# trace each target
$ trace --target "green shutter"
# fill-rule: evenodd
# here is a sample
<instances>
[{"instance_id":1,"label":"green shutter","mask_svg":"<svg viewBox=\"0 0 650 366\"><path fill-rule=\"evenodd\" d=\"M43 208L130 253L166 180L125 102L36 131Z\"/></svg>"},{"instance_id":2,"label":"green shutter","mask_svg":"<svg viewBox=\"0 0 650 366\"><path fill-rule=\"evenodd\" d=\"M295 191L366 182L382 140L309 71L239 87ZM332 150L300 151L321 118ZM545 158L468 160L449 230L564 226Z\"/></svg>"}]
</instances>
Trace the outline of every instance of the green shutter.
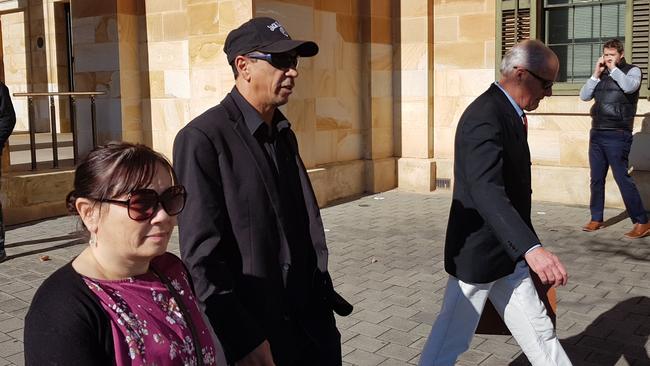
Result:
<instances>
[{"instance_id":1,"label":"green shutter","mask_svg":"<svg viewBox=\"0 0 650 366\"><path fill-rule=\"evenodd\" d=\"M501 50L501 54L502 56L517 43L523 40L530 39L530 9L511 9L502 11L501 32L502 45Z\"/></svg>"},{"instance_id":2,"label":"green shutter","mask_svg":"<svg viewBox=\"0 0 650 366\"><path fill-rule=\"evenodd\" d=\"M497 79L499 76L499 65L504 54L517 43L523 40L533 38L537 38L535 30L536 29L535 18L536 15L535 0L497 0L497 27L496 31L497 37L496 48L496 67Z\"/></svg>"},{"instance_id":3,"label":"green shutter","mask_svg":"<svg viewBox=\"0 0 650 366\"><path fill-rule=\"evenodd\" d=\"M650 89L648 82L648 73L650 29L650 0L632 0L632 42L630 58L630 62L640 67L643 75L642 90L646 89Z\"/></svg>"}]
</instances>

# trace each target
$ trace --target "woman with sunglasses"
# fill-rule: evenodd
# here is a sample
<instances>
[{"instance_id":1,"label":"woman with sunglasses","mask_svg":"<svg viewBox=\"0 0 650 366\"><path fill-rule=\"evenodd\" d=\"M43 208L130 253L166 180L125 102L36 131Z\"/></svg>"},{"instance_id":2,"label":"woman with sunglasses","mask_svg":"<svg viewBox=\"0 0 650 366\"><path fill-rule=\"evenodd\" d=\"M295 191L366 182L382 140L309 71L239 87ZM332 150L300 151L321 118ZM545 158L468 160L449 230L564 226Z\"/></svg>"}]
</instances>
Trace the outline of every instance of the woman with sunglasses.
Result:
<instances>
[{"instance_id":1,"label":"woman with sunglasses","mask_svg":"<svg viewBox=\"0 0 650 366\"><path fill-rule=\"evenodd\" d=\"M52 274L36 292L25 321L25 358L28 365L214 365L216 356L214 342L197 306L189 276L180 259L166 251L178 215L184 207L186 195L184 187L179 185L171 165L164 157L145 146L126 143L111 143L92 151L76 169L74 189L67 197L68 210L79 216L89 235L89 245L72 261Z\"/></svg>"}]
</instances>

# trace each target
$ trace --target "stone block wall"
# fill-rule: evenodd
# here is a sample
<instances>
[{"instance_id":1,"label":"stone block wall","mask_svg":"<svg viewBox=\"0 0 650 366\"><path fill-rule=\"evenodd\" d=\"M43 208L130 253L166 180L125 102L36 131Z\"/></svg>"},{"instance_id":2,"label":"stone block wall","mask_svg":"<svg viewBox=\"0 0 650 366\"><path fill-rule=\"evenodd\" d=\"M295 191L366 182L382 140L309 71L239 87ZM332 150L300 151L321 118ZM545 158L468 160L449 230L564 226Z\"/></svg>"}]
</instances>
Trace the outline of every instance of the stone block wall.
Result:
<instances>
[{"instance_id":1,"label":"stone block wall","mask_svg":"<svg viewBox=\"0 0 650 366\"><path fill-rule=\"evenodd\" d=\"M434 3L430 0L405 0L398 2L394 21L398 26L395 31L396 36L394 42L398 48L395 58L394 75L395 83L393 91L395 97L393 107L395 118L399 125L398 176L399 187L406 190L428 192L435 189L436 169L434 159L434 33Z\"/></svg>"},{"instance_id":2,"label":"stone block wall","mask_svg":"<svg viewBox=\"0 0 650 366\"><path fill-rule=\"evenodd\" d=\"M301 58L294 92L288 104L282 107L297 134L302 157L307 167L332 170L328 176L337 176L347 182L322 188L330 193L319 196L321 204L339 198L368 191L386 190L395 187L394 140L395 130L391 111L392 99L392 59L390 2L385 0L325 1L208 0L191 2L173 1L147 2L145 11L147 43L146 55L149 96L143 100L143 121L153 147L171 157L173 140L178 130L192 119L219 102L234 85L234 77L223 52L223 46L227 33L255 15L277 18L287 29L293 38L314 40L320 45L320 52L315 58ZM340 175L339 170L349 172Z\"/></svg>"},{"instance_id":3,"label":"stone block wall","mask_svg":"<svg viewBox=\"0 0 650 366\"><path fill-rule=\"evenodd\" d=\"M25 45L28 30L24 27L27 23L27 13L18 9L17 11L1 14L0 19L2 42L3 81L9 89L10 93L27 92L28 65L27 63L30 53L29 45ZM17 121L15 131L28 131L28 115L27 102L26 98L11 98L16 112Z\"/></svg>"},{"instance_id":4,"label":"stone block wall","mask_svg":"<svg viewBox=\"0 0 650 366\"><path fill-rule=\"evenodd\" d=\"M97 142L101 143L112 140L123 140L135 142L145 142L142 99L149 87L143 87L143 55L142 45L147 43L143 33L144 29L144 0L106 0L99 2L76 1L71 4L72 14L73 49L75 57L74 74L76 91L101 91L107 93L97 98ZM78 102L78 113L80 134L79 138L83 147L82 152L91 147L87 144L91 141L89 100L83 99Z\"/></svg>"},{"instance_id":5,"label":"stone block wall","mask_svg":"<svg viewBox=\"0 0 650 366\"><path fill-rule=\"evenodd\" d=\"M490 0L434 0L434 37L435 41L434 72L434 152L438 178L448 179L453 177L453 143L456 126L465 108L495 80L495 61L496 13L495 2ZM589 201L589 171L588 152L589 132L591 121L589 116L563 116L562 113L577 113L588 114L592 102L581 102L577 95L557 95L544 99L536 111L528 114L529 130L528 140L531 152L533 180L533 198L539 200L588 205ZM623 208L619 191L610 174L607 181L606 206ZM642 99L638 105L638 114L650 114L650 102ZM650 133L649 129L642 129L642 116L635 119L635 133ZM648 176L640 172L634 176L642 180ZM647 186L646 181L638 181L641 187Z\"/></svg>"},{"instance_id":6,"label":"stone block wall","mask_svg":"<svg viewBox=\"0 0 650 366\"><path fill-rule=\"evenodd\" d=\"M219 102L234 85L234 77L223 52L223 45L228 32L251 17L253 13L253 3L249 0L217 0L195 1L164 0L160 1L147 1L145 10L147 48L142 52L146 53L149 93L143 100L145 112L144 117L145 132L155 149L171 157L174 138L179 129L192 119Z\"/></svg>"},{"instance_id":7,"label":"stone block wall","mask_svg":"<svg viewBox=\"0 0 650 366\"><path fill-rule=\"evenodd\" d=\"M452 159L454 137L457 124L464 109L495 80L495 0L470 0L462 1L434 0L434 7L434 145L436 159ZM451 178L446 175L439 178Z\"/></svg>"}]
</instances>

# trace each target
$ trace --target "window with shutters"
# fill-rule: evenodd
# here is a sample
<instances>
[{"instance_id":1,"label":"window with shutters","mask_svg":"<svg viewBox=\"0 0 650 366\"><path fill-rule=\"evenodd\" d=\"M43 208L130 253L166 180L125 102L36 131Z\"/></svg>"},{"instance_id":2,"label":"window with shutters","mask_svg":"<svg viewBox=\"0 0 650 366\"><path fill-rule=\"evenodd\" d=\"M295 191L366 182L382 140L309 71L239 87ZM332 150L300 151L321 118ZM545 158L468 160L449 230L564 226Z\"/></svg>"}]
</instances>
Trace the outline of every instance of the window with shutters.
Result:
<instances>
[{"instance_id":1,"label":"window with shutters","mask_svg":"<svg viewBox=\"0 0 650 366\"><path fill-rule=\"evenodd\" d=\"M618 38L625 42L625 54L627 61L639 66L643 73L642 93L646 95L648 87L648 71L650 31L650 0L497 0L497 70L503 55L515 43L528 38L535 38L544 41L560 58L560 71L554 92L558 94L577 94L581 86L592 73L595 62L602 53L602 44L612 38Z\"/></svg>"},{"instance_id":2,"label":"window with shutters","mask_svg":"<svg viewBox=\"0 0 650 366\"><path fill-rule=\"evenodd\" d=\"M625 42L625 28L626 0L621 0L612 1L608 0L595 1L575 0L544 0L544 39L546 44L558 55L560 62L559 82L582 83L592 74L595 62L602 54L602 44L613 37Z\"/></svg>"}]
</instances>

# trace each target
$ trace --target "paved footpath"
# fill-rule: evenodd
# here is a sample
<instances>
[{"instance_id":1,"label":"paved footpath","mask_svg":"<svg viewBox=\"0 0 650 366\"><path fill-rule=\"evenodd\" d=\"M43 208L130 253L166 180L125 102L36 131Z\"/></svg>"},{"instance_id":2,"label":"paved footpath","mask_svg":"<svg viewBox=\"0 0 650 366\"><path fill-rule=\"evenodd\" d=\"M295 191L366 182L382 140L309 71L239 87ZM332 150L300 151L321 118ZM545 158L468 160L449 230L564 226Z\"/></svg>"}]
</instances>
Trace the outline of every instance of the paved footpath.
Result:
<instances>
[{"instance_id":1,"label":"paved footpath","mask_svg":"<svg viewBox=\"0 0 650 366\"><path fill-rule=\"evenodd\" d=\"M338 290L356 306L352 316L336 319L341 332L345 365L409 365L416 364L432 322L439 309L447 276L443 270L443 243L450 199L449 191L419 194L390 191L322 209L331 254L330 269ZM536 202L533 206L533 221L543 243L560 257L570 273L569 285L559 290L558 334L574 365L650 365L650 237L634 241L624 239L623 234L632 224L617 210L606 211L610 226L596 233L585 233L577 229L587 220L588 208ZM70 260L86 245L79 237L77 218L65 217L7 229L7 250L11 258L0 266L0 365L23 365L23 320L35 290L50 273ZM512 336L475 336L470 349L458 360L458 365L528 365ZM169 249L178 254L178 238L175 234ZM43 262L38 259L47 254L52 260Z\"/></svg>"}]
</instances>

